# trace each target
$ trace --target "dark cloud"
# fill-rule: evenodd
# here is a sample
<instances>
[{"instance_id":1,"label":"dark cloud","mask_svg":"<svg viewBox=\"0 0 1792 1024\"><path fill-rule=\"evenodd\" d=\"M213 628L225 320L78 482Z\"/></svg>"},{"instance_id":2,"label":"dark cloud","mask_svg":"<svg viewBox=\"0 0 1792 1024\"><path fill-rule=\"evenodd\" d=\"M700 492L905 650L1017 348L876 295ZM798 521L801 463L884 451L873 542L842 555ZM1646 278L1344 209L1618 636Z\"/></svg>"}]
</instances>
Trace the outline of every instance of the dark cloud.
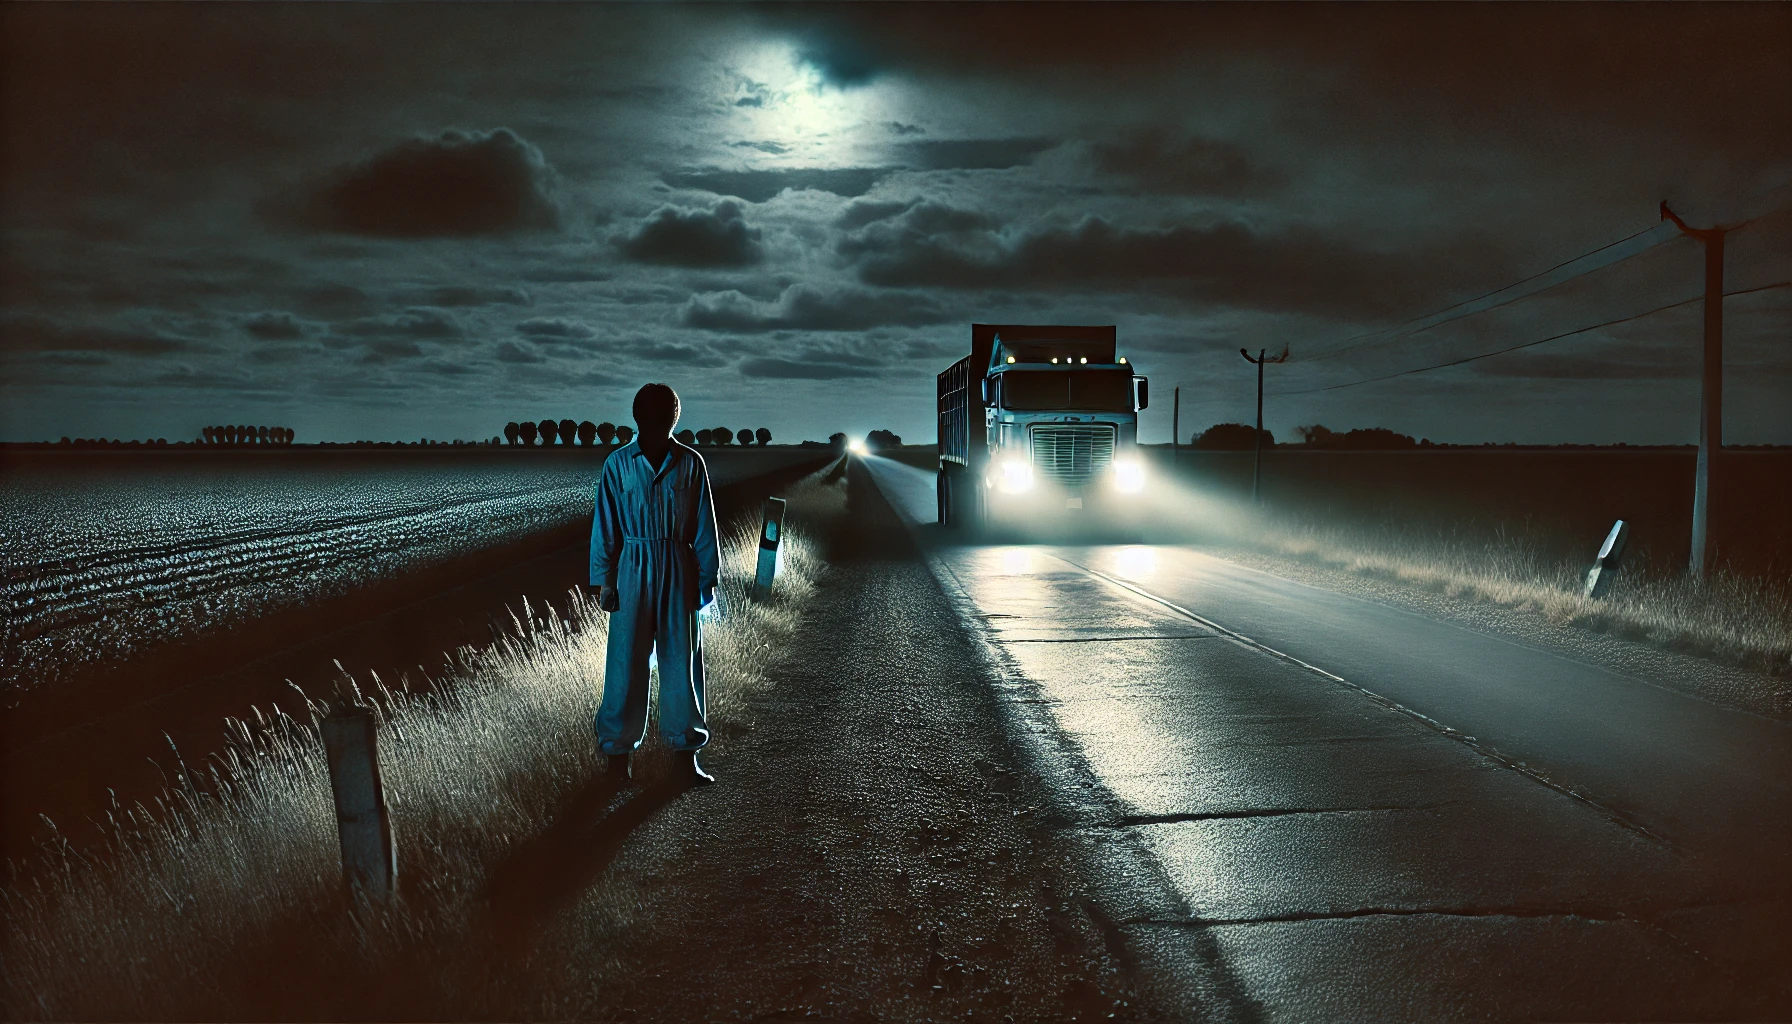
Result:
<instances>
[{"instance_id":1,"label":"dark cloud","mask_svg":"<svg viewBox=\"0 0 1792 1024\"><path fill-rule=\"evenodd\" d=\"M269 311L252 315L243 321L243 327L246 332L255 337L268 340L289 340L303 337L306 332L304 323L290 312L273 312Z\"/></svg>"},{"instance_id":2,"label":"dark cloud","mask_svg":"<svg viewBox=\"0 0 1792 1024\"><path fill-rule=\"evenodd\" d=\"M457 307L495 305L528 305L533 302L529 291L515 287L452 286L440 286L423 292L421 304L442 307Z\"/></svg>"},{"instance_id":3,"label":"dark cloud","mask_svg":"<svg viewBox=\"0 0 1792 1024\"><path fill-rule=\"evenodd\" d=\"M876 221L888 219L904 213L916 204L919 200L895 201L881 201L855 200L846 207L836 220L834 225L847 230L854 230Z\"/></svg>"},{"instance_id":4,"label":"dark cloud","mask_svg":"<svg viewBox=\"0 0 1792 1024\"><path fill-rule=\"evenodd\" d=\"M632 386L633 382L617 376L597 371L588 371L567 377L567 384L578 387L611 387L627 384Z\"/></svg>"},{"instance_id":5,"label":"dark cloud","mask_svg":"<svg viewBox=\"0 0 1792 1024\"><path fill-rule=\"evenodd\" d=\"M502 341L496 348L496 357L500 362L523 364L545 362L546 357L530 348L526 348L512 341Z\"/></svg>"},{"instance_id":6,"label":"dark cloud","mask_svg":"<svg viewBox=\"0 0 1792 1024\"><path fill-rule=\"evenodd\" d=\"M554 228L558 222L558 208L553 195L555 175L538 148L505 128L486 132L448 129L435 136L411 139L357 163L338 168L327 180L310 188L295 202L277 203L268 211L279 218L315 229L370 237L407 238L493 235Z\"/></svg>"},{"instance_id":7,"label":"dark cloud","mask_svg":"<svg viewBox=\"0 0 1792 1024\"><path fill-rule=\"evenodd\" d=\"M577 264L560 266L551 265L539 266L522 271L520 275L524 280L543 283L579 283L600 282L610 280L614 275L607 271Z\"/></svg>"},{"instance_id":8,"label":"dark cloud","mask_svg":"<svg viewBox=\"0 0 1792 1024\"><path fill-rule=\"evenodd\" d=\"M692 295L680 311L680 322L688 326L729 333L760 333L776 330L822 331L862 330L878 326L938 323L951 318L938 302L924 295L880 292L851 288L827 290L801 282L787 287L775 303L759 302L735 290Z\"/></svg>"},{"instance_id":9,"label":"dark cloud","mask_svg":"<svg viewBox=\"0 0 1792 1024\"><path fill-rule=\"evenodd\" d=\"M333 319L362 316L372 313L376 306L372 298L362 289L356 286L338 283L329 283L302 289L295 296L297 304L307 312L317 316Z\"/></svg>"},{"instance_id":10,"label":"dark cloud","mask_svg":"<svg viewBox=\"0 0 1792 1024\"><path fill-rule=\"evenodd\" d=\"M761 259L760 231L747 225L739 202L723 199L710 210L692 210L671 206L663 206L650 215L632 234L622 240L621 249L626 256L639 262L689 267L719 267L748 265Z\"/></svg>"},{"instance_id":11,"label":"dark cloud","mask_svg":"<svg viewBox=\"0 0 1792 1024\"><path fill-rule=\"evenodd\" d=\"M733 196L752 203L762 203L774 198L787 189L823 191L850 198L863 195L890 173L890 168L801 168L797 169L729 171L711 168L669 173L662 176L662 181L674 188L701 190L724 196Z\"/></svg>"},{"instance_id":12,"label":"dark cloud","mask_svg":"<svg viewBox=\"0 0 1792 1024\"><path fill-rule=\"evenodd\" d=\"M879 367L868 365L762 357L743 360L738 366L744 376L758 378L797 379L815 379L819 380L878 376L883 372Z\"/></svg>"},{"instance_id":13,"label":"dark cloud","mask_svg":"<svg viewBox=\"0 0 1792 1024\"><path fill-rule=\"evenodd\" d=\"M389 339L370 342L366 346L368 354L367 361L380 362L396 359L418 358L425 354L423 349L417 342L407 339Z\"/></svg>"},{"instance_id":14,"label":"dark cloud","mask_svg":"<svg viewBox=\"0 0 1792 1024\"><path fill-rule=\"evenodd\" d=\"M738 141L729 144L733 148L751 149L773 155L782 155L788 152L790 147L781 143L767 140L760 141Z\"/></svg>"},{"instance_id":15,"label":"dark cloud","mask_svg":"<svg viewBox=\"0 0 1792 1024\"><path fill-rule=\"evenodd\" d=\"M335 330L344 334L359 336L398 336L425 339L444 339L461 337L465 330L456 318L444 311L427 308L413 308L400 313L363 319L335 325Z\"/></svg>"},{"instance_id":16,"label":"dark cloud","mask_svg":"<svg viewBox=\"0 0 1792 1024\"><path fill-rule=\"evenodd\" d=\"M1007 5L955 5L947 18L930 5L877 5L771 8L761 16L781 27L829 80L852 85L894 72L1015 82L1084 94L1098 82L1123 89L1143 86L1169 69L1232 69L1257 63L1276 68L1290 85L1306 85L1305 72L1319 73L1311 111L1331 131L1350 131L1366 121L1414 125L1413 108L1450 109L1452 130L1475 124L1522 135L1563 113L1626 130L1688 131L1733 145L1759 146L1759 127L1792 120L1792 103L1783 54L1792 48L1792 19L1780 5L1533 5L1522 7L1447 5L1304 5L1279 8L1270 16L1249 4L1066 4L1033 6L1019 19Z\"/></svg>"},{"instance_id":17,"label":"dark cloud","mask_svg":"<svg viewBox=\"0 0 1792 1024\"><path fill-rule=\"evenodd\" d=\"M919 170L945 170L1006 169L1030 163L1039 153L1058 145L1058 140L1039 138L1009 138L1001 139L928 140L903 143L898 148L899 159L907 166Z\"/></svg>"},{"instance_id":18,"label":"dark cloud","mask_svg":"<svg viewBox=\"0 0 1792 1024\"><path fill-rule=\"evenodd\" d=\"M1155 290L1183 298L1239 307L1332 314L1381 315L1435 300L1452 289L1506 275L1494 253L1469 241L1446 253L1415 246L1393 253L1302 226L1267 232L1238 222L1146 228L1123 227L1093 216L1069 227L1051 226L1016 232L992 230L982 215L923 203L898 218L878 222L841 240L838 247L867 283L897 287L998 288L1050 292Z\"/></svg>"},{"instance_id":19,"label":"dark cloud","mask_svg":"<svg viewBox=\"0 0 1792 1024\"><path fill-rule=\"evenodd\" d=\"M656 343L642 346L634 350L635 357L649 362L674 363L684 367L701 368L711 368L726 365L728 360L712 349L703 346L668 343Z\"/></svg>"},{"instance_id":20,"label":"dark cloud","mask_svg":"<svg viewBox=\"0 0 1792 1024\"><path fill-rule=\"evenodd\" d=\"M193 348L188 340L158 331L125 327L70 324L46 316L20 315L0 320L0 356L34 352L104 352L143 356L160 356Z\"/></svg>"},{"instance_id":21,"label":"dark cloud","mask_svg":"<svg viewBox=\"0 0 1792 1024\"><path fill-rule=\"evenodd\" d=\"M797 47L798 58L816 70L827 83L839 87L853 87L867 85L883 71L883 63L865 38L852 33L835 31L833 25L816 25L803 32Z\"/></svg>"},{"instance_id":22,"label":"dark cloud","mask_svg":"<svg viewBox=\"0 0 1792 1024\"><path fill-rule=\"evenodd\" d=\"M886 124L891 133L899 136L925 134L926 129L920 126L899 121L891 121Z\"/></svg>"},{"instance_id":23,"label":"dark cloud","mask_svg":"<svg viewBox=\"0 0 1792 1024\"><path fill-rule=\"evenodd\" d=\"M597 332L585 323L567 318L545 317L523 321L517 324L517 332L533 338L556 339L589 339L595 337Z\"/></svg>"},{"instance_id":24,"label":"dark cloud","mask_svg":"<svg viewBox=\"0 0 1792 1024\"><path fill-rule=\"evenodd\" d=\"M1162 131L1142 133L1124 141L1091 144L1090 152L1097 169L1108 174L1124 177L1148 188L1169 193L1203 195L1233 195L1258 192L1283 181L1282 173L1253 163L1241 147L1229 142L1193 137L1178 137Z\"/></svg>"}]
</instances>

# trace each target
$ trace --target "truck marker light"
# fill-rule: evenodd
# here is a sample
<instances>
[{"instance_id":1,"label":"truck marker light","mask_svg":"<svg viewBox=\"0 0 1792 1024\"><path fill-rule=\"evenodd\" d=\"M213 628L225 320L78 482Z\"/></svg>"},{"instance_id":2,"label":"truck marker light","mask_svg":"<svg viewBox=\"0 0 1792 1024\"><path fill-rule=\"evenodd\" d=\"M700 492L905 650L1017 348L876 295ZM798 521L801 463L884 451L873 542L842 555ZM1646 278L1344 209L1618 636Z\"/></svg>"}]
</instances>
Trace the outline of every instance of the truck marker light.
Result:
<instances>
[{"instance_id":1,"label":"truck marker light","mask_svg":"<svg viewBox=\"0 0 1792 1024\"><path fill-rule=\"evenodd\" d=\"M1016 362L1016 358L1012 355L1006 356L1006 361L1008 364L1012 364Z\"/></svg>"},{"instance_id":2,"label":"truck marker light","mask_svg":"<svg viewBox=\"0 0 1792 1024\"><path fill-rule=\"evenodd\" d=\"M1120 357L1117 361L1121 364L1126 364L1128 360L1124 357Z\"/></svg>"},{"instance_id":3,"label":"truck marker light","mask_svg":"<svg viewBox=\"0 0 1792 1024\"><path fill-rule=\"evenodd\" d=\"M1059 360L1058 361L1058 357L1051 357L1051 364L1057 364Z\"/></svg>"},{"instance_id":4,"label":"truck marker light","mask_svg":"<svg viewBox=\"0 0 1792 1024\"><path fill-rule=\"evenodd\" d=\"M1087 357L1083 357L1079 360L1081 364L1086 364L1088 361Z\"/></svg>"}]
</instances>

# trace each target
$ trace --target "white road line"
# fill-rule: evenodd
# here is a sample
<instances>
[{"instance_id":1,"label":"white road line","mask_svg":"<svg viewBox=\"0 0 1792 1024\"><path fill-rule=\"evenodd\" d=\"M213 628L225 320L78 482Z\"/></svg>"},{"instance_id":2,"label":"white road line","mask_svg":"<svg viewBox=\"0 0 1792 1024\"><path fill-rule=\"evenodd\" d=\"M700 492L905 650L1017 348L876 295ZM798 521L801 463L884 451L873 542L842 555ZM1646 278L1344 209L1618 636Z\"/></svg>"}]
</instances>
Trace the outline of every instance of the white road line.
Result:
<instances>
[{"instance_id":1,"label":"white road line","mask_svg":"<svg viewBox=\"0 0 1792 1024\"><path fill-rule=\"evenodd\" d=\"M1453 741L1463 744L1489 760L1596 810L1614 823L1667 848L1678 849L1671 841L1630 817L1574 789L1555 782L1539 771L1519 762L1480 742L1476 738L1341 676L1274 648L1127 581L1112 576L1052 551L1053 557L1091 576L1170 610L1220 634L1239 645L1285 662L1360 693L1381 706L1415 721Z\"/></svg>"}]
</instances>

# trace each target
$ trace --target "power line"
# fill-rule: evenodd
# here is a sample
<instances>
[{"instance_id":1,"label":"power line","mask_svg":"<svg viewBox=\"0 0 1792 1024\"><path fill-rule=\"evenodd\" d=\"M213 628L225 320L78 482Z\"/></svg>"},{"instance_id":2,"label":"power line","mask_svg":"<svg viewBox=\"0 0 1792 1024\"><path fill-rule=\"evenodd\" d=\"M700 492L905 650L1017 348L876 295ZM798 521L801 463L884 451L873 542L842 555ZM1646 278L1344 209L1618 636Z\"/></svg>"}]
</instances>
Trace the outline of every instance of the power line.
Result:
<instances>
[{"instance_id":1,"label":"power line","mask_svg":"<svg viewBox=\"0 0 1792 1024\"><path fill-rule=\"evenodd\" d=\"M1391 327L1364 333L1340 342L1333 348L1308 357L1304 361L1315 361L1338 355L1357 347L1358 343L1384 337L1388 340L1421 332L1519 299L1638 254L1655 245L1679 237L1679 231L1670 223L1664 223L1606 244L1511 284L1430 313L1409 319ZM1529 291L1511 295L1501 302L1477 305L1523 288L1527 285L1600 255L1618 246L1627 246L1622 255L1610 256L1597 264L1560 277Z\"/></svg>"},{"instance_id":2,"label":"power line","mask_svg":"<svg viewBox=\"0 0 1792 1024\"><path fill-rule=\"evenodd\" d=\"M1639 313L1497 350L1450 361L1406 370L1347 383L1318 388L1270 392L1277 395L1300 395L1342 389L1428 371L1455 366L1636 320L1661 312L1689 305L1703 300L1703 294ZM1725 298L1792 286L1791 280L1751 288L1725 292Z\"/></svg>"},{"instance_id":3,"label":"power line","mask_svg":"<svg viewBox=\"0 0 1792 1024\"><path fill-rule=\"evenodd\" d=\"M1382 339L1389 340L1412 335L1483 312L1501 307L1633 257L1666 242L1682 237L1679 227L1671 221L1665 221L1621 239L1608 243L1509 285L1405 321L1391 327L1356 335L1302 361L1317 361L1336 356ZM1792 186L1792 180L1756 193L1736 204L1732 214L1737 221L1731 229L1739 229L1783 209L1768 198Z\"/></svg>"}]
</instances>

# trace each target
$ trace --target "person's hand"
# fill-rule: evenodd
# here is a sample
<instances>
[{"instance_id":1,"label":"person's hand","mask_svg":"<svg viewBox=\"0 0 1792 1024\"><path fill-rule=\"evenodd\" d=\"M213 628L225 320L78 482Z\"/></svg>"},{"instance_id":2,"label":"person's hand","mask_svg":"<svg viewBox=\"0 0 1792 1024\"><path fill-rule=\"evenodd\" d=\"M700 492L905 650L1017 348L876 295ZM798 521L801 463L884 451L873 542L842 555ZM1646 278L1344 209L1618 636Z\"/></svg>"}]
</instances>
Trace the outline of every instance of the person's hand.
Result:
<instances>
[{"instance_id":1,"label":"person's hand","mask_svg":"<svg viewBox=\"0 0 1792 1024\"><path fill-rule=\"evenodd\" d=\"M599 587L598 598L599 608L603 611L613 613L619 609L619 594L616 588L608 584L604 584Z\"/></svg>"}]
</instances>

